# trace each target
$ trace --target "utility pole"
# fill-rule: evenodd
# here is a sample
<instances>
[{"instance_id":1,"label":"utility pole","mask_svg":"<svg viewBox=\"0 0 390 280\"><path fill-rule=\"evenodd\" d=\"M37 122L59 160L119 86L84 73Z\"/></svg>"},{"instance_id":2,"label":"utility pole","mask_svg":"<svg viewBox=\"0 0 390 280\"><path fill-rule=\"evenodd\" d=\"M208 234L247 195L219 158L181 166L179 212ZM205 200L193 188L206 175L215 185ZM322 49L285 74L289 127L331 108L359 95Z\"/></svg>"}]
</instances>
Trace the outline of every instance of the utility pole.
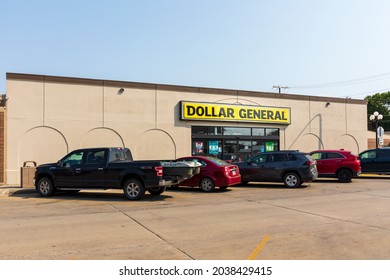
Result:
<instances>
[{"instance_id":1,"label":"utility pole","mask_svg":"<svg viewBox=\"0 0 390 280\"><path fill-rule=\"evenodd\" d=\"M273 86L273 88L278 88L278 93L280 94L281 93L281 89L288 89L288 87L286 86Z\"/></svg>"}]
</instances>

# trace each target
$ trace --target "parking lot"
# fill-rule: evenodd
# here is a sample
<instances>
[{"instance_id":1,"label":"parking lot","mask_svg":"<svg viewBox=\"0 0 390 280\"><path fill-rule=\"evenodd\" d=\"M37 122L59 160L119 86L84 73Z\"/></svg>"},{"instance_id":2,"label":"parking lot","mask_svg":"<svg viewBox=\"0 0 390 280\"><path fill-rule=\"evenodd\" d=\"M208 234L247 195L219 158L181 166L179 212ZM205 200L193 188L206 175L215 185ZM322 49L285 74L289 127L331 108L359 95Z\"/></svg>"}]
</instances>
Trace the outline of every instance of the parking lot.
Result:
<instances>
[{"instance_id":1,"label":"parking lot","mask_svg":"<svg viewBox=\"0 0 390 280\"><path fill-rule=\"evenodd\" d=\"M390 259L390 177L377 176L372 178L362 177L346 185L332 179L321 179L298 188L288 189L281 184L260 183L231 187L224 191L218 189L213 193L204 193L197 189L185 188L169 189L160 196L147 196L141 201L128 201L120 190L96 191L84 191L74 194L58 194L49 198L42 198L33 190L18 190L0 198L0 259L49 259L72 260L87 259L188 260L244 260L251 256L256 259L281 260L335 260L342 259L361 260Z\"/></svg>"}]
</instances>

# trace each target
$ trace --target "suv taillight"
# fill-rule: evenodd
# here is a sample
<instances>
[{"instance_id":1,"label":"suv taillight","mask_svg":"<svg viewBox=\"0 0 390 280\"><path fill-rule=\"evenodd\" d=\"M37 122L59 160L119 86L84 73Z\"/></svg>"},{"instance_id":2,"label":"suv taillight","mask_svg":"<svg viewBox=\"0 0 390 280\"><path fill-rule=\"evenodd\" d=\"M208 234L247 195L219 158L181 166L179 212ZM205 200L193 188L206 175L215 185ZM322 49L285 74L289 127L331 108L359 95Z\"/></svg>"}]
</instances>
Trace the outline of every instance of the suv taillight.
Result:
<instances>
[{"instance_id":1,"label":"suv taillight","mask_svg":"<svg viewBox=\"0 0 390 280\"><path fill-rule=\"evenodd\" d=\"M309 165L309 166L316 163L314 162L316 161L307 161L303 164L305 165Z\"/></svg>"},{"instance_id":2,"label":"suv taillight","mask_svg":"<svg viewBox=\"0 0 390 280\"><path fill-rule=\"evenodd\" d=\"M155 167L156 175L160 177L163 176L163 167L161 166L157 166Z\"/></svg>"}]
</instances>

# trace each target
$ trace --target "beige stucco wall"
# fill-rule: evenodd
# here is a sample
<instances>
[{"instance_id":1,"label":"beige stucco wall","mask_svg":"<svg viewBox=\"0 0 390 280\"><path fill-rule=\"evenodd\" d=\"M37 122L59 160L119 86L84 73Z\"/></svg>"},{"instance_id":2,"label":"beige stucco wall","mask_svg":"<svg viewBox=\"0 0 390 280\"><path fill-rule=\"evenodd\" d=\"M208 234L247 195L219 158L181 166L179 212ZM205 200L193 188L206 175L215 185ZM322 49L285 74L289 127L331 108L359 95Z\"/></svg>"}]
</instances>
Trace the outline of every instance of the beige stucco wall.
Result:
<instances>
[{"instance_id":1,"label":"beige stucco wall","mask_svg":"<svg viewBox=\"0 0 390 280\"><path fill-rule=\"evenodd\" d=\"M191 154L191 125L211 125L253 127L275 127L280 129L280 149L298 149L306 152L320 148L343 148L351 150L356 153L367 148L366 125L366 104L360 100L325 98L269 93L264 93L176 86L57 77L7 73L7 96L8 126L6 170L8 184L18 184L20 180L20 169L24 161L34 160L39 164L56 161L72 150L84 147L111 146L125 146L130 148L135 159L171 159ZM291 107L291 125L271 125L251 123L193 121L180 121L180 104L182 100L191 101L283 107ZM118 95L119 88L124 88L124 94ZM325 106L328 101L330 106Z\"/></svg>"}]
</instances>

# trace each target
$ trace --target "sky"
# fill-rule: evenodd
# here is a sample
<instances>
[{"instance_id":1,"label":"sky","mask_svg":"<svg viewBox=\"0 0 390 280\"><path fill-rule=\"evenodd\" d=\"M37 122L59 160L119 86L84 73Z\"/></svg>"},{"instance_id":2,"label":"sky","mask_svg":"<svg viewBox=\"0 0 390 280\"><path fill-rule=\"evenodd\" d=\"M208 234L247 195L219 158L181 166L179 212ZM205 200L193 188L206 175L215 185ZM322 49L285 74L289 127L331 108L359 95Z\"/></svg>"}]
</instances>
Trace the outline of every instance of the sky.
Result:
<instances>
[{"instance_id":1,"label":"sky","mask_svg":"<svg viewBox=\"0 0 390 280\"><path fill-rule=\"evenodd\" d=\"M360 99L378 92L390 91L390 1L386 0L175 0L33 0L0 0L0 93L6 93L6 73L20 73L123 81L269 92L279 92L279 86L282 93Z\"/></svg>"}]
</instances>

